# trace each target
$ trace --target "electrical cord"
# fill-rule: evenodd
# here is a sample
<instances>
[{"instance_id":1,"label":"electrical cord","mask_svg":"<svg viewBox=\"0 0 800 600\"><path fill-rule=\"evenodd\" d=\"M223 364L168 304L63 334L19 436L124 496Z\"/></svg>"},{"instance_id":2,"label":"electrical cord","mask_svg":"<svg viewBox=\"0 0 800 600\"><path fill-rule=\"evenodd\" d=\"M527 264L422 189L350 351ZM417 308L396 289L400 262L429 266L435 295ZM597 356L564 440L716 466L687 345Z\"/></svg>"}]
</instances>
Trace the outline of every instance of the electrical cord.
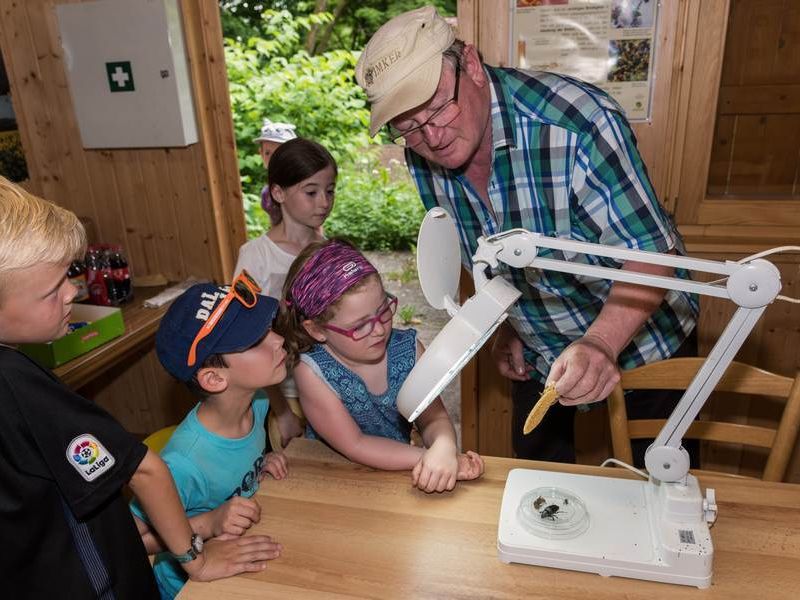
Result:
<instances>
[{"instance_id":1,"label":"electrical cord","mask_svg":"<svg viewBox=\"0 0 800 600\"><path fill-rule=\"evenodd\" d=\"M607 458L601 465L601 467L605 467L609 464L614 464L623 467L644 478L645 479L649 479L649 475L644 471L634 467L624 462L614 458Z\"/></svg>"},{"instance_id":2,"label":"electrical cord","mask_svg":"<svg viewBox=\"0 0 800 600\"><path fill-rule=\"evenodd\" d=\"M790 246L792 245L773 248L759 252L736 261L739 265L760 258L774 254L786 252L800 252L800 246ZM775 299L797 304L800 304L800 298L794 298L782 295L777 295ZM708 282L709 285L721 283L726 281L728 277Z\"/></svg>"}]
</instances>

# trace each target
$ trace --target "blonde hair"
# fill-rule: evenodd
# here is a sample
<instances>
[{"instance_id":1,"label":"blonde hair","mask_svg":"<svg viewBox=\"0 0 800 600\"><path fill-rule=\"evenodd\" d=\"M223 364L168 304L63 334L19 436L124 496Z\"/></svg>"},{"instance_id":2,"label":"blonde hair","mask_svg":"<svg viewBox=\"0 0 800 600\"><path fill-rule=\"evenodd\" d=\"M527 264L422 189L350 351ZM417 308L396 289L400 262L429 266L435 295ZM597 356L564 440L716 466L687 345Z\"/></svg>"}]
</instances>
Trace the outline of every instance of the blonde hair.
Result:
<instances>
[{"instance_id":1,"label":"blonde hair","mask_svg":"<svg viewBox=\"0 0 800 600\"><path fill-rule=\"evenodd\" d=\"M58 263L70 261L84 255L86 246L86 237L84 228L74 213L29 193L17 185L0 176L0 295L10 272L31 267L40 263Z\"/></svg>"}]
</instances>

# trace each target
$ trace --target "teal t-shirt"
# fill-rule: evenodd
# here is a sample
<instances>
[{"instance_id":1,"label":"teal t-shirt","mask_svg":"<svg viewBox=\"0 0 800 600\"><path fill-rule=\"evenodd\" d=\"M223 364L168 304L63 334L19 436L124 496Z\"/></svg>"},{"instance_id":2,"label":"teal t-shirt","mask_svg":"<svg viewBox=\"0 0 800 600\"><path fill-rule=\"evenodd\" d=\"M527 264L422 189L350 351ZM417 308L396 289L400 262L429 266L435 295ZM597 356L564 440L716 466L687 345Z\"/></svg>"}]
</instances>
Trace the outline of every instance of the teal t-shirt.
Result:
<instances>
[{"instance_id":1,"label":"teal t-shirt","mask_svg":"<svg viewBox=\"0 0 800 600\"><path fill-rule=\"evenodd\" d=\"M253 427L249 434L241 438L232 439L219 436L209 431L198 421L197 414L199 404L195 406L177 428L160 455L170 469L186 514L190 517L215 509L233 496L251 497L259 488L259 475L267 450L266 430L264 424L269 402L264 398L255 398L252 404L253 414ZM169 552L157 554L154 564L154 572L162 598L170 600L176 596L187 579L185 572ZM148 519L137 501L133 500L130 508L136 516L149 523Z\"/></svg>"}]
</instances>

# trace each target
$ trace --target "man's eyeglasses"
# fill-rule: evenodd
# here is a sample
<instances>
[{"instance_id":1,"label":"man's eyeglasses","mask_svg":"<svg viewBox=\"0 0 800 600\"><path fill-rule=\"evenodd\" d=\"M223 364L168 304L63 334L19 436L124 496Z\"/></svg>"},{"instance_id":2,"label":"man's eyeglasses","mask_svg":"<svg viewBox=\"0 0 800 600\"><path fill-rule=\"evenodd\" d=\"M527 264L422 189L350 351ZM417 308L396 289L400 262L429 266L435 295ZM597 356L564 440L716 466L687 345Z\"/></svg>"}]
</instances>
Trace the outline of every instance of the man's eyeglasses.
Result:
<instances>
[{"instance_id":1,"label":"man's eyeglasses","mask_svg":"<svg viewBox=\"0 0 800 600\"><path fill-rule=\"evenodd\" d=\"M387 293L385 302L374 316L349 329L344 329L328 324L323 325L324 328L349 337L356 341L366 338L372 333L377 322L384 324L390 323L396 311L398 303L398 299L391 294Z\"/></svg>"},{"instance_id":2,"label":"man's eyeglasses","mask_svg":"<svg viewBox=\"0 0 800 600\"><path fill-rule=\"evenodd\" d=\"M408 129L401 130L396 128L390 124L387 124L388 133L393 143L400 145L415 146L423 141L423 128L427 126L441 127L445 127L451 123L460 114L461 110L458 104L458 99L460 79L460 65L456 61L455 70L455 83L453 97L433 113L426 121L415 127Z\"/></svg>"},{"instance_id":3,"label":"man's eyeglasses","mask_svg":"<svg viewBox=\"0 0 800 600\"><path fill-rule=\"evenodd\" d=\"M227 294L212 312L202 327L198 332L189 350L187 361L188 366L194 366L197 360L196 355L198 344L211 333L232 301L236 299L246 308L253 308L258 300L257 296L261 289L254 279L250 276L245 269L235 278Z\"/></svg>"}]
</instances>

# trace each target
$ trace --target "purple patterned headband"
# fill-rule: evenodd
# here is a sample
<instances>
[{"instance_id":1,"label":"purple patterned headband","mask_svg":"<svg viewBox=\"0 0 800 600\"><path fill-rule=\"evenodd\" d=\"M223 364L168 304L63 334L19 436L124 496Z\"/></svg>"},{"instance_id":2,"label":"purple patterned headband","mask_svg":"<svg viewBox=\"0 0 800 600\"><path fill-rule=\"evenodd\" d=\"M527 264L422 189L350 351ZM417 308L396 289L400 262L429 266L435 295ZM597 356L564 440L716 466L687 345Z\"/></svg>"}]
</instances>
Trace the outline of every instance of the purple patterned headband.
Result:
<instances>
[{"instance_id":1,"label":"purple patterned headband","mask_svg":"<svg viewBox=\"0 0 800 600\"><path fill-rule=\"evenodd\" d=\"M334 241L321 248L309 258L300 270L291 287L291 298L287 299L287 304L294 304L309 319L317 318L349 289L369 275L377 272L374 266L357 250L342 242Z\"/></svg>"}]
</instances>

